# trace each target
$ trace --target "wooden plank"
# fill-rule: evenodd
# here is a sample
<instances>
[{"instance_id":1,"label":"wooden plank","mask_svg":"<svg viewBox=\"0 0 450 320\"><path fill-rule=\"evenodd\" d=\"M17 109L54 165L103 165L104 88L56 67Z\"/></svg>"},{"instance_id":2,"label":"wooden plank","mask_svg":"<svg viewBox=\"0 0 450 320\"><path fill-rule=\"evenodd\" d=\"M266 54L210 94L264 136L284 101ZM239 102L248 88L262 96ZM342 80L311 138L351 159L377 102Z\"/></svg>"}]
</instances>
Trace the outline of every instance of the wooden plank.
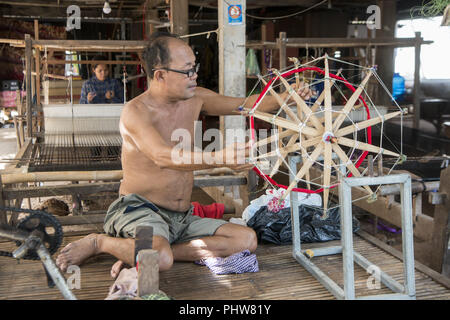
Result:
<instances>
[{"instance_id":1,"label":"wooden plank","mask_svg":"<svg viewBox=\"0 0 450 320\"><path fill-rule=\"evenodd\" d=\"M366 240L374 244L381 249L387 252L393 256L403 261L403 256L402 252L390 246L371 235L363 230L358 230L357 234ZM415 260L415 269L419 271L424 273L437 282L441 284L450 289L450 279L435 271L423 264Z\"/></svg>"},{"instance_id":2,"label":"wooden plank","mask_svg":"<svg viewBox=\"0 0 450 320\"><path fill-rule=\"evenodd\" d=\"M150 249L140 250L138 254L138 297L150 294L155 294L159 292L159 258L158 251Z\"/></svg>"},{"instance_id":3,"label":"wooden plank","mask_svg":"<svg viewBox=\"0 0 450 320\"><path fill-rule=\"evenodd\" d=\"M189 10L188 9L188 0L170 0L170 13L171 11L170 20L170 28L171 32L180 36L187 35L189 30L188 17ZM186 41L188 42L188 37Z\"/></svg>"},{"instance_id":4,"label":"wooden plank","mask_svg":"<svg viewBox=\"0 0 450 320\"><path fill-rule=\"evenodd\" d=\"M117 192L120 186L120 182L108 182L104 183L94 183L76 184L53 186L55 185L49 186L28 187L24 188L5 188L4 193L5 199L10 200L20 198L31 198L51 196L56 196L76 194L91 194L101 192Z\"/></svg>"},{"instance_id":5,"label":"wooden plank","mask_svg":"<svg viewBox=\"0 0 450 320\"><path fill-rule=\"evenodd\" d=\"M415 48L414 81L413 94L414 116L414 121L413 126L415 129L419 129L419 124L421 115L420 104L420 70L421 56L420 58L421 52L421 33L416 31L415 36L415 42L414 46Z\"/></svg>"},{"instance_id":6,"label":"wooden plank","mask_svg":"<svg viewBox=\"0 0 450 320\"><path fill-rule=\"evenodd\" d=\"M260 300L268 299L281 300L330 300L335 299L324 287L292 258L292 245L280 246L269 244L259 244L256 253L260 272L239 274L215 275L205 266L200 266L190 262L175 262L172 268L159 274L159 283L160 289L175 299L210 300L230 299L243 300L255 299ZM0 257L0 299L59 300L63 298L57 289L47 287L44 271L40 262L23 260L18 265L15 260L5 257ZM78 299L91 300L104 300L114 280L110 276L110 269L116 259L109 255L102 254L85 262L81 267L81 287L73 290ZM401 261L389 253L377 247L356 234L354 240L355 251L362 253L369 260L398 281L403 277ZM416 291L418 300L431 299L450 299L450 290L419 270L416 274ZM313 258L314 262L334 280L338 283L342 283L342 258L338 255ZM383 286L378 290L368 290L366 284L369 276L365 270L355 266L355 287L357 296L391 292ZM65 237L61 248L68 244L81 238L82 237ZM10 250L16 246L10 243L0 243L0 250ZM305 249L324 245L319 243L307 244L303 245ZM326 246L339 244L339 240L325 243ZM69 277L74 274L65 274Z\"/></svg>"},{"instance_id":7,"label":"wooden plank","mask_svg":"<svg viewBox=\"0 0 450 320\"><path fill-rule=\"evenodd\" d=\"M64 64L87 64L89 65L97 63L105 64L110 65L114 64L123 65L139 65L142 63L139 61L135 61L115 60L59 60L53 59L47 61L47 64L53 65Z\"/></svg>"},{"instance_id":8,"label":"wooden plank","mask_svg":"<svg viewBox=\"0 0 450 320\"><path fill-rule=\"evenodd\" d=\"M234 208L234 217L241 217L244 210L245 210L246 206L244 206L244 199L236 199L232 193L227 191L224 186L217 186L213 187L202 187L202 190L217 203L223 203L226 208Z\"/></svg>"},{"instance_id":9,"label":"wooden plank","mask_svg":"<svg viewBox=\"0 0 450 320\"><path fill-rule=\"evenodd\" d=\"M309 48L316 48L323 47L327 48L336 47L366 47L371 46L376 47L381 46L404 47L414 47L416 43L416 38L376 38L366 39L344 38L286 38L286 47ZM251 40L246 42L246 47L248 48L263 49L261 48L275 49L279 48L277 42L265 41L254 41ZM430 44L434 41L423 41L422 39L421 44Z\"/></svg>"},{"instance_id":10,"label":"wooden plank","mask_svg":"<svg viewBox=\"0 0 450 320\"><path fill-rule=\"evenodd\" d=\"M40 71L41 67L40 60L40 50L36 50L35 53L35 67L36 75L35 79L36 83L36 91L37 105L40 105L41 92L40 91ZM35 40L39 40L39 22L36 18L34 21L34 30Z\"/></svg>"},{"instance_id":11,"label":"wooden plank","mask_svg":"<svg viewBox=\"0 0 450 320\"><path fill-rule=\"evenodd\" d=\"M447 169L441 171L439 193L446 195L443 203L435 206L433 230L432 234L430 251L431 253L430 266L438 272L442 272L445 259L445 255L448 249L449 236L450 234L448 227L449 223L450 207L450 167L445 168Z\"/></svg>"},{"instance_id":12,"label":"wooden plank","mask_svg":"<svg viewBox=\"0 0 450 320\"><path fill-rule=\"evenodd\" d=\"M31 83L32 79L31 75L32 53L32 41L30 35L26 33L25 38L25 64L26 72L25 76L26 86L26 100L27 134L30 139L32 136L32 104Z\"/></svg>"},{"instance_id":13,"label":"wooden plank","mask_svg":"<svg viewBox=\"0 0 450 320\"><path fill-rule=\"evenodd\" d=\"M210 177L212 176L204 177L195 177L194 180L194 187L202 187L221 186L244 185L248 184L247 183L247 178L244 176L230 176L226 175L228 176L218 176Z\"/></svg>"},{"instance_id":14,"label":"wooden plank","mask_svg":"<svg viewBox=\"0 0 450 320\"><path fill-rule=\"evenodd\" d=\"M279 67L280 71L283 71L286 67L286 32L281 32L279 33L279 37L277 40L277 45L279 52Z\"/></svg>"},{"instance_id":15,"label":"wooden plank","mask_svg":"<svg viewBox=\"0 0 450 320\"><path fill-rule=\"evenodd\" d=\"M127 40L35 40L31 43L34 47L38 47L42 50L44 48L50 49L56 51L62 50L83 51L101 51L103 50L113 52L128 52L143 51L146 45L145 41Z\"/></svg>"},{"instance_id":16,"label":"wooden plank","mask_svg":"<svg viewBox=\"0 0 450 320\"><path fill-rule=\"evenodd\" d=\"M401 204L397 202L391 202L388 197L378 196L376 201L369 203L366 198L368 193L361 187L354 187L352 190L353 205L357 206L382 219L398 227L402 227L401 220ZM431 237L433 225L433 218L423 214L420 214L415 216L414 225L414 236L422 240L428 241ZM311 178L314 179L319 177L322 175L322 171L313 167L311 169ZM364 198L357 201L354 200Z\"/></svg>"},{"instance_id":17,"label":"wooden plank","mask_svg":"<svg viewBox=\"0 0 450 320\"><path fill-rule=\"evenodd\" d=\"M51 196L57 196L75 194L91 194L101 192L117 192L120 186L120 182L101 182L97 183L71 184L70 185L48 186L17 188L7 188L3 189L3 195L5 200L10 200L20 198L29 198ZM228 186L237 185L247 185L247 178L244 176L216 176L212 177L208 176L209 177L194 177L194 187Z\"/></svg>"},{"instance_id":18,"label":"wooden plank","mask_svg":"<svg viewBox=\"0 0 450 320\"><path fill-rule=\"evenodd\" d=\"M3 195L3 188L1 174L0 177L0 207L5 207L5 201ZM2 224L6 224L7 222L7 217L6 212L0 209L0 225Z\"/></svg>"},{"instance_id":19,"label":"wooden plank","mask_svg":"<svg viewBox=\"0 0 450 320\"><path fill-rule=\"evenodd\" d=\"M101 214L88 214L73 216L60 216L56 218L60 221L60 222L62 226L83 225L99 224L104 222L104 219L106 215L105 213Z\"/></svg>"}]
</instances>

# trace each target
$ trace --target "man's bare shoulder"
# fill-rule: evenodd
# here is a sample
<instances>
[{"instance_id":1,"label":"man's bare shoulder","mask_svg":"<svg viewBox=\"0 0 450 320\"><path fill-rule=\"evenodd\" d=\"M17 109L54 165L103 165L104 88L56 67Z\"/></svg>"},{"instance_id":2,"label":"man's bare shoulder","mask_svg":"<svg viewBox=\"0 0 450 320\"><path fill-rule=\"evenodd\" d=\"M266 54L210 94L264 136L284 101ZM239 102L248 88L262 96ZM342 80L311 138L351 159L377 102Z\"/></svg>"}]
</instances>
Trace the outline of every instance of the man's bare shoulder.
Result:
<instances>
[{"instance_id":1,"label":"man's bare shoulder","mask_svg":"<svg viewBox=\"0 0 450 320\"><path fill-rule=\"evenodd\" d=\"M125 104L124 108L123 108L120 120L122 123L126 124L130 122L133 123L138 119L143 120L151 116L151 110L149 104L143 96L141 95L134 98Z\"/></svg>"}]
</instances>

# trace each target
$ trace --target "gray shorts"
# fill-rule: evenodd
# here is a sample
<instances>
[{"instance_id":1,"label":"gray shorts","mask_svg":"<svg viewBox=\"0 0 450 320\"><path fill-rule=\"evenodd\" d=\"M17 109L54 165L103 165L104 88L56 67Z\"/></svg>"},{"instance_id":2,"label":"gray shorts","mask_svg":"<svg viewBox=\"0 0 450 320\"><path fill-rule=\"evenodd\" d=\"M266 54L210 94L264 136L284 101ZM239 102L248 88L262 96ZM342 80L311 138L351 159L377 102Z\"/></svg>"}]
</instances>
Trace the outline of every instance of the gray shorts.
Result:
<instances>
[{"instance_id":1,"label":"gray shorts","mask_svg":"<svg viewBox=\"0 0 450 320\"><path fill-rule=\"evenodd\" d=\"M136 194L130 194L120 197L109 206L104 222L104 231L109 235L114 237L135 238L135 230L137 226L152 226L154 235L161 236L165 238L170 244L178 242L186 242L191 240L214 235L217 229L228 222L220 219L203 218L193 215L193 206L186 212L182 212L172 211L155 205L141 196Z\"/></svg>"}]
</instances>

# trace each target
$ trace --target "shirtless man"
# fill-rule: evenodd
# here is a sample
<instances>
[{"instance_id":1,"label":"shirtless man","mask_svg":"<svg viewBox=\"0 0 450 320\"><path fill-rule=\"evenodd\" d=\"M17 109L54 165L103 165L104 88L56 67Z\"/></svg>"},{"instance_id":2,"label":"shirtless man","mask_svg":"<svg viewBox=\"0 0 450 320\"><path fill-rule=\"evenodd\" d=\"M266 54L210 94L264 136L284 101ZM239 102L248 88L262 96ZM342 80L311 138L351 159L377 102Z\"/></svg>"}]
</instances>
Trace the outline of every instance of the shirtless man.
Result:
<instances>
[{"instance_id":1,"label":"shirtless man","mask_svg":"<svg viewBox=\"0 0 450 320\"><path fill-rule=\"evenodd\" d=\"M183 156L193 161L180 164L172 159L172 152L177 141L171 141L172 132L178 128L185 128L194 137L194 123L198 118L201 111L209 115L224 115L235 114L238 107L244 103L245 98L226 97L207 89L196 86L197 72L195 55L186 43L175 36L166 34L152 37L144 54L150 81L148 90L126 104L123 110L120 121L120 131L123 139L122 152L123 179L120 188L120 197L109 207L104 226L106 234L91 234L82 239L67 245L60 253L56 261L59 268L64 272L69 265L80 265L85 259L100 253L108 253L119 259L110 272L113 277L117 276L123 264L134 265L135 256L134 231L137 225L150 225L154 227L153 248L159 252L159 267L162 271L170 268L174 261L194 261L209 257L224 257L247 249L252 252L256 250L257 240L255 232L250 228L217 219L200 218L192 214L191 196L193 187L193 170L227 166L235 170L249 170L251 166L238 163L236 155L245 148L241 145L233 145L222 150L208 154L204 152L200 154L200 159L223 159L223 162L212 164L194 162L197 152L183 151ZM270 111L280 107L274 99L269 97L259 110ZM230 162L226 155L230 148L239 148ZM302 89L298 91L303 98L310 98L310 89ZM251 107L257 97L252 95L247 101L245 107Z\"/></svg>"}]
</instances>

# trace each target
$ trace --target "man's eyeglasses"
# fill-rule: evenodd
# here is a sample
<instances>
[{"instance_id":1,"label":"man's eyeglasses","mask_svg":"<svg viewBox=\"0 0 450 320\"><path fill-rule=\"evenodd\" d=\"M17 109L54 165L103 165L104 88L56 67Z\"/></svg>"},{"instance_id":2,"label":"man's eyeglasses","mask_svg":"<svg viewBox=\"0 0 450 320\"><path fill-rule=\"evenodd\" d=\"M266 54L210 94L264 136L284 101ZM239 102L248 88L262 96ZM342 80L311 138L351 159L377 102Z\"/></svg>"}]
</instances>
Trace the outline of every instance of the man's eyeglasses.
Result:
<instances>
[{"instance_id":1,"label":"man's eyeglasses","mask_svg":"<svg viewBox=\"0 0 450 320\"><path fill-rule=\"evenodd\" d=\"M193 77L194 74L198 73L200 67L200 63L197 63L193 68L186 70L178 70L164 67L156 69L153 69L153 71L162 69L165 70L179 73L184 74L189 78Z\"/></svg>"}]
</instances>

